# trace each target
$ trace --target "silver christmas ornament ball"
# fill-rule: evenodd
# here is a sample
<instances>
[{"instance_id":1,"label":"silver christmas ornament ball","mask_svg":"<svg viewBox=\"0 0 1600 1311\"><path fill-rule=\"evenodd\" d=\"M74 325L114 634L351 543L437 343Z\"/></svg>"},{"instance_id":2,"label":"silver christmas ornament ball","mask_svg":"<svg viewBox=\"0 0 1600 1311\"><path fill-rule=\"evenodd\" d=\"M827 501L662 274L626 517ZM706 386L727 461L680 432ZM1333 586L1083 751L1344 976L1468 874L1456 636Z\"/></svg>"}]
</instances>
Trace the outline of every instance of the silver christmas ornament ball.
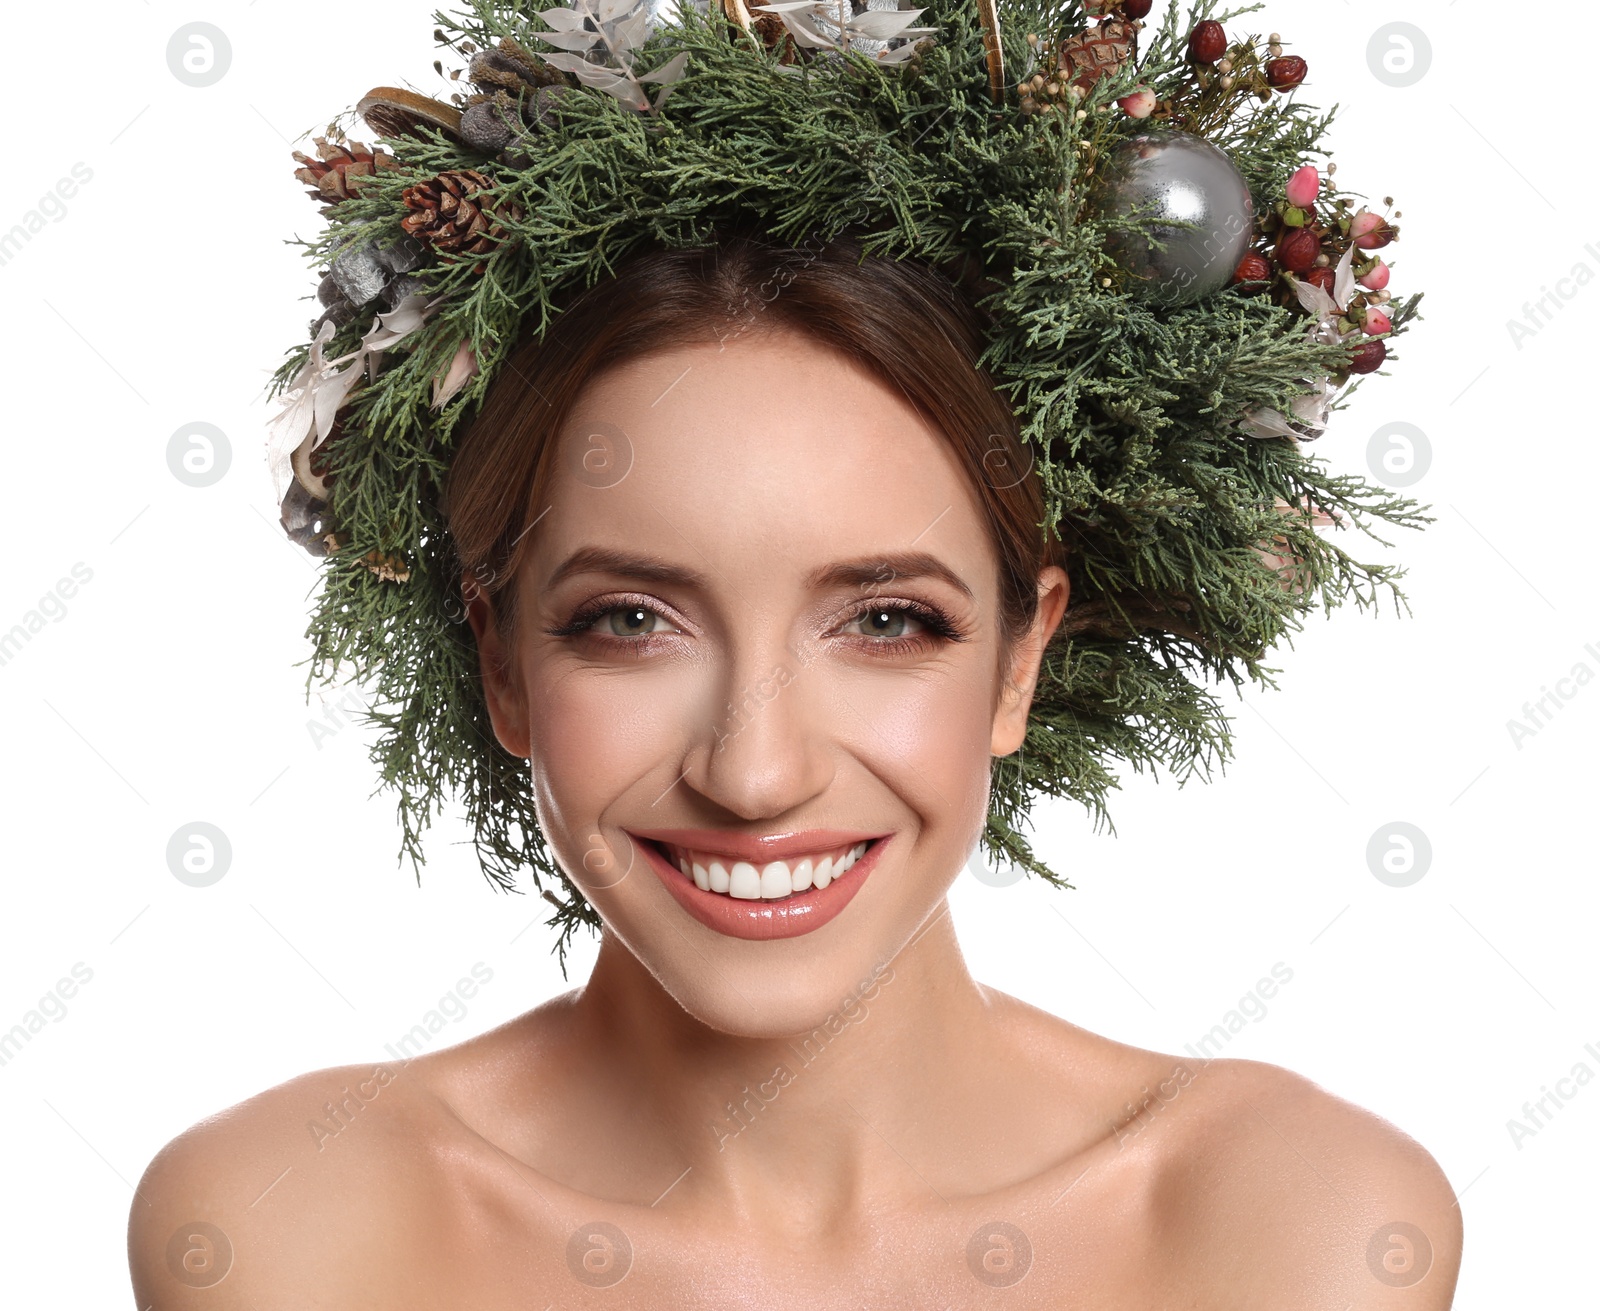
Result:
<instances>
[{"instance_id":1,"label":"silver christmas ornament ball","mask_svg":"<svg viewBox=\"0 0 1600 1311\"><path fill-rule=\"evenodd\" d=\"M1115 230L1109 241L1110 253L1133 278L1132 289L1141 296L1165 307L1187 305L1226 288L1251 243L1254 225L1253 201L1244 179L1225 151L1200 137L1173 129L1142 134L1121 144L1112 153L1106 168L1107 197L1103 209L1105 218L1156 220L1151 228Z\"/></svg>"}]
</instances>

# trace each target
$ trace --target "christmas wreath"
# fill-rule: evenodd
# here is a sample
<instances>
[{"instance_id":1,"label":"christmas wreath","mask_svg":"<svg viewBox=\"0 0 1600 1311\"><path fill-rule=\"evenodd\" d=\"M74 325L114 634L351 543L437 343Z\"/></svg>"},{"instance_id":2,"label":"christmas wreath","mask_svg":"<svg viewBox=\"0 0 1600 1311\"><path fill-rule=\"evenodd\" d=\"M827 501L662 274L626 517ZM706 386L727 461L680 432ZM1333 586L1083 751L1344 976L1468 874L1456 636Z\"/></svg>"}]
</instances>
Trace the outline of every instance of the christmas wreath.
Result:
<instances>
[{"instance_id":1,"label":"christmas wreath","mask_svg":"<svg viewBox=\"0 0 1600 1311\"><path fill-rule=\"evenodd\" d=\"M1394 299L1382 251L1399 235L1395 217L1340 189L1321 143L1332 118L1301 99L1307 60L1230 23L1260 6L1218 13L1212 0L1147 23L1153 0L949 0L940 8L898 8L898 0L686 0L667 13L642 0L584 0L543 10L517 0L473 0L464 12L434 14L445 98L379 87L354 106L380 145L352 141L337 118L295 162L328 224L303 250L320 271L320 315L274 375L269 393L282 399L268 448L285 532L326 562L309 629L312 681L333 681L347 663L370 685L374 761L397 794L402 846L420 877L422 835L449 794L463 800L484 872L507 890L526 869L551 905L561 961L576 925L600 920L541 840L527 774L491 733L440 496L456 439L520 335L545 332L564 296L603 277L630 252L706 244L725 224L757 217L772 240L794 244L854 233L866 254L936 264L977 259L991 329L982 362L1013 407L1069 562L1073 601L1046 657L1022 752L994 762L985 850L1063 887L1016 827L1038 795L1076 799L1104 826L1116 760L1188 777L1230 757L1228 719L1209 683L1274 682L1263 658L1310 610L1401 593L1397 566L1358 562L1316 528L1433 522L1416 502L1328 467L1306 451L1363 376L1381 368L1421 298Z\"/></svg>"}]
</instances>

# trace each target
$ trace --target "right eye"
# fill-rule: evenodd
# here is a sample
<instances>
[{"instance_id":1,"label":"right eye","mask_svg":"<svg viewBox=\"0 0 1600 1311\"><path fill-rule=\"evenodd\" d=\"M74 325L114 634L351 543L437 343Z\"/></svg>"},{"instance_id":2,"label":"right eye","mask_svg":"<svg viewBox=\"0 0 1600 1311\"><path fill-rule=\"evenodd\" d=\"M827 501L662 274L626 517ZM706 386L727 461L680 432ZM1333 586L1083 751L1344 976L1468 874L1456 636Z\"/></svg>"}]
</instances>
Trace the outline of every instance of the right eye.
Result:
<instances>
[{"instance_id":1,"label":"right eye","mask_svg":"<svg viewBox=\"0 0 1600 1311\"><path fill-rule=\"evenodd\" d=\"M597 612L592 612L582 631L591 631L598 622L606 621L601 635L621 637L646 636L657 631L675 631L659 612L649 607L635 604L625 604L610 607ZM666 628L658 630L651 626L654 620L660 620Z\"/></svg>"},{"instance_id":2,"label":"right eye","mask_svg":"<svg viewBox=\"0 0 1600 1311\"><path fill-rule=\"evenodd\" d=\"M626 647L644 647L652 644L647 639L669 633L679 632L656 606L632 599L613 599L590 604L580 609L567 622L548 630L552 636L564 638L590 638L603 643L614 642Z\"/></svg>"}]
</instances>

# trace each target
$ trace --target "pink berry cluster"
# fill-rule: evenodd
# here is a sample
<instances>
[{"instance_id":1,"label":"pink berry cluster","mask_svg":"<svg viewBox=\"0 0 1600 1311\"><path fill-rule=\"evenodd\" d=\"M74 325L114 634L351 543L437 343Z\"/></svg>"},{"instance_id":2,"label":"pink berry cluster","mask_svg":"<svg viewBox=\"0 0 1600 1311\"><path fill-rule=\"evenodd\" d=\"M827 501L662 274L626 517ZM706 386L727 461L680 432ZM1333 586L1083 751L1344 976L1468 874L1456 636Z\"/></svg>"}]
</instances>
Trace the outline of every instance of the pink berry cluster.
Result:
<instances>
[{"instance_id":1,"label":"pink berry cluster","mask_svg":"<svg viewBox=\"0 0 1600 1311\"><path fill-rule=\"evenodd\" d=\"M1245 294L1258 294L1279 287L1283 304L1295 307L1301 303L1290 279L1298 278L1333 297L1336 293L1336 266L1354 247L1351 268L1357 288L1343 305L1334 302L1340 313L1335 322L1342 333L1363 333L1369 338L1353 350L1352 373L1370 373L1383 365L1388 351L1380 337L1393 327L1386 308L1391 299L1389 265L1374 252L1387 246L1399 236L1399 228L1390 218L1363 207L1352 213L1349 200L1339 197L1329 206L1322 205L1322 178L1317 168L1306 164L1289 177L1282 200L1257 219L1264 247L1246 252L1234 275L1234 285ZM1330 178L1338 166L1329 166Z\"/></svg>"}]
</instances>

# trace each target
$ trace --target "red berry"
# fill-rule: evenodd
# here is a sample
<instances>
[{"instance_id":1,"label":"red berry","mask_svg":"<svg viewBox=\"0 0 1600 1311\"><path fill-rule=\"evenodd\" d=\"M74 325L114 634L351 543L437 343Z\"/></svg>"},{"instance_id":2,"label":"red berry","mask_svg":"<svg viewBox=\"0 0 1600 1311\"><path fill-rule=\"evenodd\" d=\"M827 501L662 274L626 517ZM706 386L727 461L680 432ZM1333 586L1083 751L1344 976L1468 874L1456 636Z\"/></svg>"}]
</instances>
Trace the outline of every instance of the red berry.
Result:
<instances>
[{"instance_id":1,"label":"red berry","mask_svg":"<svg viewBox=\"0 0 1600 1311\"><path fill-rule=\"evenodd\" d=\"M1287 228L1276 245L1275 256L1282 268L1298 273L1303 273L1313 268L1321 251L1321 243L1316 233L1306 228Z\"/></svg>"},{"instance_id":2,"label":"red berry","mask_svg":"<svg viewBox=\"0 0 1600 1311\"><path fill-rule=\"evenodd\" d=\"M1381 340L1368 340L1359 345L1352 353L1350 371L1356 374L1366 374L1374 372L1385 362L1387 355L1386 343Z\"/></svg>"},{"instance_id":3,"label":"red berry","mask_svg":"<svg viewBox=\"0 0 1600 1311\"><path fill-rule=\"evenodd\" d=\"M1287 91L1301 84L1307 75L1308 67L1305 60L1297 56L1288 56L1271 59L1265 65L1265 75L1269 84L1277 91Z\"/></svg>"},{"instance_id":4,"label":"red berry","mask_svg":"<svg viewBox=\"0 0 1600 1311\"><path fill-rule=\"evenodd\" d=\"M1123 13L1129 20L1140 20L1147 16L1153 6L1153 0L1122 0L1121 7Z\"/></svg>"},{"instance_id":5,"label":"red berry","mask_svg":"<svg viewBox=\"0 0 1600 1311\"><path fill-rule=\"evenodd\" d=\"M1214 63L1226 53L1227 39L1221 23L1214 20L1206 20L1197 25L1191 33L1189 40L1189 51L1191 59L1201 63Z\"/></svg>"},{"instance_id":6,"label":"red berry","mask_svg":"<svg viewBox=\"0 0 1600 1311\"><path fill-rule=\"evenodd\" d=\"M1272 275L1271 265L1260 252L1250 251L1243 257L1234 275L1233 282L1248 292L1260 290L1268 283Z\"/></svg>"},{"instance_id":7,"label":"red berry","mask_svg":"<svg viewBox=\"0 0 1600 1311\"><path fill-rule=\"evenodd\" d=\"M1305 276L1305 281L1320 288L1332 296L1336 280L1335 274L1332 268L1321 266L1310 269Z\"/></svg>"}]
</instances>

